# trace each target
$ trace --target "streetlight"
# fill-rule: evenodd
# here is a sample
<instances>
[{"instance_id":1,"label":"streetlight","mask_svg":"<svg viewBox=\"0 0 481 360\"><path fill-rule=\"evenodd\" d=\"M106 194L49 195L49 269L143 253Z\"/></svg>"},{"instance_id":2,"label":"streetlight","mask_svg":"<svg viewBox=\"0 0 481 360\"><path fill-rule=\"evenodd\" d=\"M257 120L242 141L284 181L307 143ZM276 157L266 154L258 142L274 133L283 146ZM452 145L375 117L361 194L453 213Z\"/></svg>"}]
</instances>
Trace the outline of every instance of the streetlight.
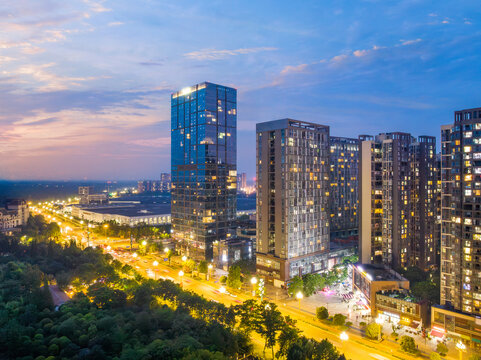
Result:
<instances>
[{"instance_id":1,"label":"streetlight","mask_svg":"<svg viewBox=\"0 0 481 360\"><path fill-rule=\"evenodd\" d=\"M223 285L219 290L220 293L223 294L226 292L226 289Z\"/></svg>"},{"instance_id":2,"label":"streetlight","mask_svg":"<svg viewBox=\"0 0 481 360\"><path fill-rule=\"evenodd\" d=\"M109 227L109 225L108 224L104 224L103 227L105 229L104 232L104 236L106 236L106 232Z\"/></svg>"},{"instance_id":3,"label":"streetlight","mask_svg":"<svg viewBox=\"0 0 481 360\"><path fill-rule=\"evenodd\" d=\"M181 269L178 274L180 279L180 285L182 288L183 284L182 278L184 275L184 273Z\"/></svg>"},{"instance_id":4,"label":"streetlight","mask_svg":"<svg viewBox=\"0 0 481 360\"><path fill-rule=\"evenodd\" d=\"M255 297L255 287L257 283L257 279L256 277L252 277L251 280L250 280L253 287L252 294L253 297Z\"/></svg>"},{"instance_id":5,"label":"streetlight","mask_svg":"<svg viewBox=\"0 0 481 360\"><path fill-rule=\"evenodd\" d=\"M209 280L211 275L211 273L213 266L214 265L210 264L208 266L208 276L207 280Z\"/></svg>"},{"instance_id":6,"label":"streetlight","mask_svg":"<svg viewBox=\"0 0 481 360\"><path fill-rule=\"evenodd\" d=\"M139 257L138 256L138 255L135 251L132 256L135 258Z\"/></svg>"},{"instance_id":7,"label":"streetlight","mask_svg":"<svg viewBox=\"0 0 481 360\"><path fill-rule=\"evenodd\" d=\"M342 332L340 335L340 340L345 341L347 341L349 338L348 334L346 332Z\"/></svg>"},{"instance_id":8,"label":"streetlight","mask_svg":"<svg viewBox=\"0 0 481 360\"><path fill-rule=\"evenodd\" d=\"M456 343L456 347L459 351L459 359L462 360L462 354L466 349L466 345L462 342L460 340Z\"/></svg>"},{"instance_id":9,"label":"streetlight","mask_svg":"<svg viewBox=\"0 0 481 360\"><path fill-rule=\"evenodd\" d=\"M153 263L154 269L154 276L155 274L154 278L156 281L156 277L157 267L159 264L157 260L156 259Z\"/></svg>"},{"instance_id":10,"label":"streetlight","mask_svg":"<svg viewBox=\"0 0 481 360\"><path fill-rule=\"evenodd\" d=\"M185 255L183 257L182 255L182 260L184 263L187 259L187 256Z\"/></svg>"},{"instance_id":11,"label":"streetlight","mask_svg":"<svg viewBox=\"0 0 481 360\"><path fill-rule=\"evenodd\" d=\"M382 340L381 339L381 335L382 325L383 321L379 315L375 320L375 321L379 326L378 341Z\"/></svg>"},{"instance_id":12,"label":"streetlight","mask_svg":"<svg viewBox=\"0 0 481 360\"><path fill-rule=\"evenodd\" d=\"M145 239L143 242L142 240L142 245L145 246L147 245L147 241Z\"/></svg>"},{"instance_id":13,"label":"streetlight","mask_svg":"<svg viewBox=\"0 0 481 360\"><path fill-rule=\"evenodd\" d=\"M301 300L303 299L303 295L301 291L299 291L296 295L297 300L298 298L299 304L299 310L301 309L300 304L301 306Z\"/></svg>"}]
</instances>

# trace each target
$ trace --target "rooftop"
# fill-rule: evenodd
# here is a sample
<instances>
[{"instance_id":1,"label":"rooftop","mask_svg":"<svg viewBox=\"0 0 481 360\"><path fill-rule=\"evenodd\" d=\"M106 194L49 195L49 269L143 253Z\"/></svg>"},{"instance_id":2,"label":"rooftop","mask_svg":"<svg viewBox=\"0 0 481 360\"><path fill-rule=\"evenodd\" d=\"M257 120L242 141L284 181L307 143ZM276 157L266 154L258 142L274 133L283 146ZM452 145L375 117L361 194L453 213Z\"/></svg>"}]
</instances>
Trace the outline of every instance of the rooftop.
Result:
<instances>
[{"instance_id":1,"label":"rooftop","mask_svg":"<svg viewBox=\"0 0 481 360\"><path fill-rule=\"evenodd\" d=\"M105 214L110 214L129 217L169 215L170 213L170 203L168 204L133 204L118 206L119 205L113 206L87 207L83 207L83 210L89 211L94 213Z\"/></svg>"},{"instance_id":2,"label":"rooftop","mask_svg":"<svg viewBox=\"0 0 481 360\"><path fill-rule=\"evenodd\" d=\"M371 281L409 281L397 273L393 270L388 268L383 265L373 264L356 264L357 270L363 274L365 274L367 278Z\"/></svg>"},{"instance_id":3,"label":"rooftop","mask_svg":"<svg viewBox=\"0 0 481 360\"><path fill-rule=\"evenodd\" d=\"M377 292L377 294L378 294L392 298L403 300L409 302L415 303L419 303L420 301L421 300L412 295L410 291L402 290L382 290Z\"/></svg>"}]
</instances>

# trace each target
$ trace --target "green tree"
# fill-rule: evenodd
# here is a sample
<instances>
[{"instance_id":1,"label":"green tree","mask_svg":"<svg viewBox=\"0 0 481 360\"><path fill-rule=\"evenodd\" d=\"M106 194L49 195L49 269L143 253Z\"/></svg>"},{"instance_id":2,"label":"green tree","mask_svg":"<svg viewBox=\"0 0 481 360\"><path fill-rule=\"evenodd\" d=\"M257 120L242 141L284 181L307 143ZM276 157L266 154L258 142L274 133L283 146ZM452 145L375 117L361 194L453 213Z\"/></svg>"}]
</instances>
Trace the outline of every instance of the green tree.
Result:
<instances>
[{"instance_id":1,"label":"green tree","mask_svg":"<svg viewBox=\"0 0 481 360\"><path fill-rule=\"evenodd\" d=\"M235 289L239 289L240 288L242 284L241 277L241 272L240 267L236 266L231 266L229 269L226 283L228 287Z\"/></svg>"},{"instance_id":2,"label":"green tree","mask_svg":"<svg viewBox=\"0 0 481 360\"><path fill-rule=\"evenodd\" d=\"M337 326L343 326L345 324L346 316L342 314L335 314L333 318L333 324Z\"/></svg>"},{"instance_id":3,"label":"green tree","mask_svg":"<svg viewBox=\"0 0 481 360\"><path fill-rule=\"evenodd\" d=\"M367 337L371 339L378 339L379 337L380 327L378 324L374 323L367 324L365 332Z\"/></svg>"},{"instance_id":4,"label":"green tree","mask_svg":"<svg viewBox=\"0 0 481 360\"><path fill-rule=\"evenodd\" d=\"M402 350L406 352L414 354L415 353L417 353L417 350L414 338L405 335L401 337L400 345Z\"/></svg>"},{"instance_id":5,"label":"green tree","mask_svg":"<svg viewBox=\"0 0 481 360\"><path fill-rule=\"evenodd\" d=\"M303 292L306 297L310 296L318 290L323 288L325 284L325 279L319 274L308 274L303 277Z\"/></svg>"},{"instance_id":6,"label":"green tree","mask_svg":"<svg viewBox=\"0 0 481 360\"><path fill-rule=\"evenodd\" d=\"M448 352L448 348L444 343L440 342L441 343L438 343L436 347L436 351L442 356L446 356L446 355Z\"/></svg>"},{"instance_id":7,"label":"green tree","mask_svg":"<svg viewBox=\"0 0 481 360\"><path fill-rule=\"evenodd\" d=\"M340 355L335 346L330 342L326 339L324 339L317 343L315 349L315 354L314 359L325 360L338 360L338 359Z\"/></svg>"},{"instance_id":8,"label":"green tree","mask_svg":"<svg viewBox=\"0 0 481 360\"><path fill-rule=\"evenodd\" d=\"M208 271L208 265L207 261L203 260L201 261L200 262L198 268L199 272L202 273L206 274Z\"/></svg>"},{"instance_id":9,"label":"green tree","mask_svg":"<svg viewBox=\"0 0 481 360\"><path fill-rule=\"evenodd\" d=\"M440 295L440 290L439 286L429 280L423 281L417 283L412 287L412 291L413 295L421 299L430 301L432 303L438 303Z\"/></svg>"},{"instance_id":10,"label":"green tree","mask_svg":"<svg viewBox=\"0 0 481 360\"><path fill-rule=\"evenodd\" d=\"M301 277L297 276L294 276L290 281L288 285L288 292L289 296L294 297L300 290L302 293L303 289L303 280Z\"/></svg>"},{"instance_id":11,"label":"green tree","mask_svg":"<svg viewBox=\"0 0 481 360\"><path fill-rule=\"evenodd\" d=\"M323 306L321 307L316 308L316 315L317 319L322 320L326 320L329 316L329 315L328 311L326 307Z\"/></svg>"},{"instance_id":12,"label":"green tree","mask_svg":"<svg viewBox=\"0 0 481 360\"><path fill-rule=\"evenodd\" d=\"M432 352L430 355L430 360L442 360L441 355L436 352Z\"/></svg>"},{"instance_id":13,"label":"green tree","mask_svg":"<svg viewBox=\"0 0 481 360\"><path fill-rule=\"evenodd\" d=\"M289 349L291 345L298 341L300 332L295 326L295 321L290 322L286 317L286 324L282 328L278 336L278 343L279 349L276 355L277 358L282 357L287 357Z\"/></svg>"}]
</instances>

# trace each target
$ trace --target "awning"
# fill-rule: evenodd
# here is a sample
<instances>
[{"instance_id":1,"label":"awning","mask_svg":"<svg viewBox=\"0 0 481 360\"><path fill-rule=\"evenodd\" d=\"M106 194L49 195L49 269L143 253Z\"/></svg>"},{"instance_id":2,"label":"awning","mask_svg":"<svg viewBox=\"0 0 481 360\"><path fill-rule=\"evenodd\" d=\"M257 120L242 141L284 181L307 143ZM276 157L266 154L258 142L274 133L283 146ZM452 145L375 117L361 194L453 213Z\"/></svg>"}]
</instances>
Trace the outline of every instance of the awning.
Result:
<instances>
[{"instance_id":1,"label":"awning","mask_svg":"<svg viewBox=\"0 0 481 360\"><path fill-rule=\"evenodd\" d=\"M444 337L444 333L436 330L431 330L430 334L432 335L430 336L436 336L434 337L442 338Z\"/></svg>"}]
</instances>

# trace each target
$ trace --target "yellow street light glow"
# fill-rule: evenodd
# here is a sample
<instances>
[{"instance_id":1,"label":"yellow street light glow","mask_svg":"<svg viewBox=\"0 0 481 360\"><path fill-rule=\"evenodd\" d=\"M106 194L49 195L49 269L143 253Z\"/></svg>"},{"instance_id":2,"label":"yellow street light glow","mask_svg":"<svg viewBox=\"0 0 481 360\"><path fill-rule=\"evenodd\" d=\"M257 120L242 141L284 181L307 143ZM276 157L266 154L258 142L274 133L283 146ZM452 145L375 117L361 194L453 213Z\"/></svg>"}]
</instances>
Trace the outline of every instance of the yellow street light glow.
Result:
<instances>
[{"instance_id":1,"label":"yellow street light glow","mask_svg":"<svg viewBox=\"0 0 481 360\"><path fill-rule=\"evenodd\" d=\"M299 291L296 295L296 298L300 300L304 297L303 296L302 292Z\"/></svg>"},{"instance_id":2,"label":"yellow street light glow","mask_svg":"<svg viewBox=\"0 0 481 360\"><path fill-rule=\"evenodd\" d=\"M108 224L104 224L103 226L106 230L109 226Z\"/></svg>"},{"instance_id":3,"label":"yellow street light glow","mask_svg":"<svg viewBox=\"0 0 481 360\"><path fill-rule=\"evenodd\" d=\"M80 224L83 224L85 222L82 220L81 219Z\"/></svg>"},{"instance_id":4,"label":"yellow street light glow","mask_svg":"<svg viewBox=\"0 0 481 360\"><path fill-rule=\"evenodd\" d=\"M135 258L139 257L138 256L137 252L136 254L135 252L132 256Z\"/></svg>"},{"instance_id":5,"label":"yellow street light glow","mask_svg":"<svg viewBox=\"0 0 481 360\"><path fill-rule=\"evenodd\" d=\"M462 351L464 351L466 349L466 345L463 342L459 341L456 344L456 348Z\"/></svg>"},{"instance_id":6,"label":"yellow street light glow","mask_svg":"<svg viewBox=\"0 0 481 360\"><path fill-rule=\"evenodd\" d=\"M153 264L153 266L158 266L159 265L158 261L154 261Z\"/></svg>"},{"instance_id":7,"label":"yellow street light glow","mask_svg":"<svg viewBox=\"0 0 481 360\"><path fill-rule=\"evenodd\" d=\"M147 241L143 240L145 241L142 241L142 245L145 246L147 245Z\"/></svg>"},{"instance_id":8,"label":"yellow street light glow","mask_svg":"<svg viewBox=\"0 0 481 360\"><path fill-rule=\"evenodd\" d=\"M111 248L110 244L109 247L108 245L106 249L108 250L112 249Z\"/></svg>"},{"instance_id":9,"label":"yellow street light glow","mask_svg":"<svg viewBox=\"0 0 481 360\"><path fill-rule=\"evenodd\" d=\"M184 263L187 259L187 256L183 255L185 256L182 256L182 261L184 261Z\"/></svg>"},{"instance_id":10,"label":"yellow street light glow","mask_svg":"<svg viewBox=\"0 0 481 360\"><path fill-rule=\"evenodd\" d=\"M164 248L164 253L168 253L169 252L169 248Z\"/></svg>"},{"instance_id":11,"label":"yellow street light glow","mask_svg":"<svg viewBox=\"0 0 481 360\"><path fill-rule=\"evenodd\" d=\"M383 322L383 320L379 317L378 316L375 320L375 322L379 325L381 325Z\"/></svg>"},{"instance_id":12,"label":"yellow street light glow","mask_svg":"<svg viewBox=\"0 0 481 360\"><path fill-rule=\"evenodd\" d=\"M180 277L184 276L184 273L181 269L178 274Z\"/></svg>"},{"instance_id":13,"label":"yellow street light glow","mask_svg":"<svg viewBox=\"0 0 481 360\"><path fill-rule=\"evenodd\" d=\"M208 266L208 269L212 269L213 267L212 263L211 265L210 263Z\"/></svg>"},{"instance_id":14,"label":"yellow street light glow","mask_svg":"<svg viewBox=\"0 0 481 360\"><path fill-rule=\"evenodd\" d=\"M222 286L219 290L220 293L224 294L226 291L225 287Z\"/></svg>"},{"instance_id":15,"label":"yellow street light glow","mask_svg":"<svg viewBox=\"0 0 481 360\"><path fill-rule=\"evenodd\" d=\"M257 279L258 278L255 277L251 278L250 282L251 280L251 284L255 285L257 283Z\"/></svg>"},{"instance_id":16,"label":"yellow street light glow","mask_svg":"<svg viewBox=\"0 0 481 360\"><path fill-rule=\"evenodd\" d=\"M343 341L347 341L349 338L348 334L346 332L342 332L340 335L340 339Z\"/></svg>"}]
</instances>

